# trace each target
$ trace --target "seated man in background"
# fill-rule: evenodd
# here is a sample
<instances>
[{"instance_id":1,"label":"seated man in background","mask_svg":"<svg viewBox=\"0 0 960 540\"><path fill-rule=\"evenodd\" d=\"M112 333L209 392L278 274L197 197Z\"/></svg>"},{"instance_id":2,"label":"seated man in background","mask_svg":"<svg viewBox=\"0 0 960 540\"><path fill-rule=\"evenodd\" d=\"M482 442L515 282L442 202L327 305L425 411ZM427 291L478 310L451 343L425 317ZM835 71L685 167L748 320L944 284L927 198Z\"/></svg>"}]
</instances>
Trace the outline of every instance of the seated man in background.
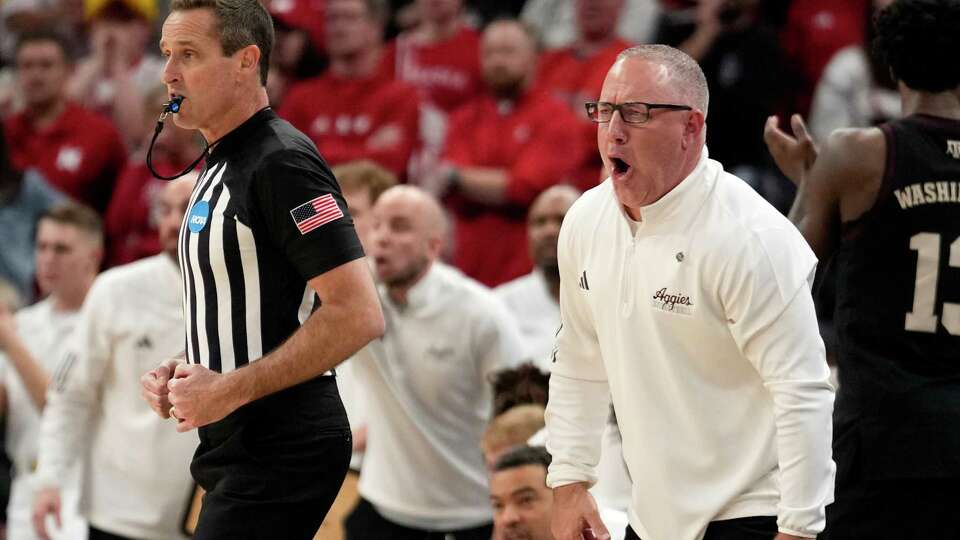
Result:
<instances>
[{"instance_id":1,"label":"seated man in background","mask_svg":"<svg viewBox=\"0 0 960 540\"><path fill-rule=\"evenodd\" d=\"M536 38L525 24L513 20L491 22L484 31L481 44L481 63L486 92L451 115L443 162L421 179L422 185L439 197L443 196L455 219L455 251L453 261L467 275L489 286L495 286L530 272L532 265L526 249L526 217L530 204L542 191L571 177L587 154L580 135L580 122L563 103L535 85L538 53Z\"/></svg>"},{"instance_id":2,"label":"seated man in background","mask_svg":"<svg viewBox=\"0 0 960 540\"><path fill-rule=\"evenodd\" d=\"M326 73L292 86L277 113L312 139L323 157L331 166L360 159L369 159L388 169L400 178L404 178L419 132L419 97L415 88L403 82L392 79L392 70L384 65L383 28L387 14L386 0L326 0L326 35L330 66Z\"/></svg>"}]
</instances>

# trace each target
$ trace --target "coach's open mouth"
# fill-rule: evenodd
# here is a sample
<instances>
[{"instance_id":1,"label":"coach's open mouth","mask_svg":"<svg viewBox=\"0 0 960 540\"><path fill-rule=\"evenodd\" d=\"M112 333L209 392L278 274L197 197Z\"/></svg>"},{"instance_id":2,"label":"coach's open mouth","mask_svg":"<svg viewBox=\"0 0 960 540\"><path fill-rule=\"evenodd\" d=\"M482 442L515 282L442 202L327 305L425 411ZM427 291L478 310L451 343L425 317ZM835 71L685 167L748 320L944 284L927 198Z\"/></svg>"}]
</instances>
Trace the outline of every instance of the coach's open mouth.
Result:
<instances>
[{"instance_id":1,"label":"coach's open mouth","mask_svg":"<svg viewBox=\"0 0 960 540\"><path fill-rule=\"evenodd\" d=\"M610 160L612 167L612 174L616 180L616 178L621 178L625 176L629 173L632 168L632 166L626 161L623 158L611 156Z\"/></svg>"}]
</instances>

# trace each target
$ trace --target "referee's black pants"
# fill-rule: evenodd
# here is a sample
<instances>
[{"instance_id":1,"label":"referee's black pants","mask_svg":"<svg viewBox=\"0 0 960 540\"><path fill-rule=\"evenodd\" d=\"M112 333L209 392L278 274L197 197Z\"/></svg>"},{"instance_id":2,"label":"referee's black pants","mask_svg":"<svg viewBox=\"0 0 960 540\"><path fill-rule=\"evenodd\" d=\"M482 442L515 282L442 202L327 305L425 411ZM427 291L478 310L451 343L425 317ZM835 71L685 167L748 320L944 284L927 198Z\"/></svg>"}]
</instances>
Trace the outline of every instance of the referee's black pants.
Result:
<instances>
[{"instance_id":1,"label":"referee's black pants","mask_svg":"<svg viewBox=\"0 0 960 540\"><path fill-rule=\"evenodd\" d=\"M709 524L703 540L771 540L779 533L775 516L756 516L714 521ZM625 540L640 540L639 536L628 525Z\"/></svg>"},{"instance_id":2,"label":"referee's black pants","mask_svg":"<svg viewBox=\"0 0 960 540\"><path fill-rule=\"evenodd\" d=\"M309 540L313 538L338 493L348 469L352 445L351 434L334 377L320 377L243 407L223 420L200 429L200 444L191 464L191 473L205 492L194 540L232 539L269 540Z\"/></svg>"},{"instance_id":3,"label":"referee's black pants","mask_svg":"<svg viewBox=\"0 0 960 540\"><path fill-rule=\"evenodd\" d=\"M493 527L492 523L466 529L438 531L429 531L406 527L390 521L381 515L370 502L361 498L354 510L348 515L345 521L346 540L490 540L493 532Z\"/></svg>"}]
</instances>

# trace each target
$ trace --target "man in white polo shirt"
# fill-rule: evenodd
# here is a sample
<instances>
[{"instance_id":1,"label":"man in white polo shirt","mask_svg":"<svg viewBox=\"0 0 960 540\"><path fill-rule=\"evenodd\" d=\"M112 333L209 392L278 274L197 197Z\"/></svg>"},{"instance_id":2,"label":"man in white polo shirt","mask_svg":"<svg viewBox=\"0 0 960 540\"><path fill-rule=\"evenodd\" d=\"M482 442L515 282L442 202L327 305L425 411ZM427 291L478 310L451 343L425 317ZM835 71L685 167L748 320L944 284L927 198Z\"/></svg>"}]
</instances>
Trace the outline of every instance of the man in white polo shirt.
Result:
<instances>
[{"instance_id":1,"label":"man in white polo shirt","mask_svg":"<svg viewBox=\"0 0 960 540\"><path fill-rule=\"evenodd\" d=\"M650 540L790 539L815 537L824 528L824 508L833 498L834 465L830 455L833 392L809 288L818 262L795 227L748 186L708 158L704 143L708 92L702 70L687 54L663 45L645 45L623 51L608 73L599 102L586 104L589 118L598 123L598 147L611 178L583 195L567 213L559 239L562 324L553 363L547 412L548 448L553 457L547 481L555 491L553 530L557 540L577 540L587 526L600 538L608 537L587 488L595 479L601 435L611 394L623 440L623 452L633 484L627 538Z\"/></svg>"},{"instance_id":2,"label":"man in white polo shirt","mask_svg":"<svg viewBox=\"0 0 960 540\"><path fill-rule=\"evenodd\" d=\"M35 252L38 284L44 299L13 314L0 306L0 392L3 396L1 409L6 419L6 450L14 465L14 473L7 513L7 539L24 540L36 538L31 520L38 441L40 434L41 414L46 404L46 392L50 379L63 355L65 343L75 327L81 306L98 272L103 255L103 232L101 220L93 210L75 203L63 203L52 208L39 219ZM83 539L86 535L86 525L77 512L80 475L78 466L63 471L64 498L60 525L51 538Z\"/></svg>"},{"instance_id":3,"label":"man in white polo shirt","mask_svg":"<svg viewBox=\"0 0 960 540\"><path fill-rule=\"evenodd\" d=\"M120 539L163 540L186 538L182 531L184 513L194 486L189 473L189 462L198 441L195 434L177 433L169 422L158 418L141 398L140 375L184 348L181 275L177 262L177 236L196 177L192 175L167 184L162 192L157 217L163 253L106 271L98 277L89 291L63 360L52 377L41 427L38 467L35 480L38 491L34 504L34 525L41 537L45 537L47 516L60 514L64 471L81 458L85 464L80 509L89 522L89 540L116 540Z\"/></svg>"},{"instance_id":4,"label":"man in white polo shirt","mask_svg":"<svg viewBox=\"0 0 960 540\"><path fill-rule=\"evenodd\" d=\"M386 323L386 335L364 347L352 361L368 392L368 440L360 481L361 502L346 521L347 540L422 540L427 537L448 540L489 540L492 532L492 514L488 500L487 473L479 444L490 415L492 394L486 375L510 364L519 354L519 342L510 315L490 290L438 261L447 237L445 215L435 200L417 187L396 186L381 195L374 208L373 256Z\"/></svg>"}]
</instances>

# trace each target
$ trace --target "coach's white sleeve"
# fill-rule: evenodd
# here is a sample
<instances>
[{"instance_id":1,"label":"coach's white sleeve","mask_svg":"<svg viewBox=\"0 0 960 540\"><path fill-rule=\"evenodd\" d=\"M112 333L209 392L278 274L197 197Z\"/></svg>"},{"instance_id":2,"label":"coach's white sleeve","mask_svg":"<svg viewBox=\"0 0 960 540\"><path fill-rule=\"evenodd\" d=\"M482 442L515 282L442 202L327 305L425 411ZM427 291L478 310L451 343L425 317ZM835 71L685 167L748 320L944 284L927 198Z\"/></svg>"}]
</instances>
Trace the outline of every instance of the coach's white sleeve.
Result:
<instances>
[{"instance_id":1,"label":"coach's white sleeve","mask_svg":"<svg viewBox=\"0 0 960 540\"><path fill-rule=\"evenodd\" d=\"M834 390L830 383L824 345L820 336L810 288L816 266L816 259L796 230L772 229L758 234L755 242L744 242L745 247L730 257L719 287L731 332L743 354L759 373L773 400L779 461L781 497L778 514L778 528L782 532L799 536L813 537L823 530L825 523L825 506L833 500L835 466L831 458L832 420Z\"/></svg>"},{"instance_id":2,"label":"coach's white sleeve","mask_svg":"<svg viewBox=\"0 0 960 540\"><path fill-rule=\"evenodd\" d=\"M75 329L72 334L63 359L53 374L47 393L47 403L42 415L41 430L38 453L38 466L35 482L38 487L59 486L68 468L77 457L85 455L89 442L92 411L100 405L101 388L105 371L111 358L111 334L109 329L110 305L109 283L99 278L89 292L83 306Z\"/></svg>"},{"instance_id":3,"label":"coach's white sleeve","mask_svg":"<svg viewBox=\"0 0 960 540\"><path fill-rule=\"evenodd\" d=\"M589 304L578 284L578 257L572 237L576 234L572 210L564 221L558 244L558 256L561 278L560 290L561 324L552 361L548 404L546 409L547 449L552 456L547 478L547 485L553 488L577 482L587 482L591 487L597 480L596 468L600 460L601 450L601 439L609 410L609 387Z\"/></svg>"}]
</instances>

